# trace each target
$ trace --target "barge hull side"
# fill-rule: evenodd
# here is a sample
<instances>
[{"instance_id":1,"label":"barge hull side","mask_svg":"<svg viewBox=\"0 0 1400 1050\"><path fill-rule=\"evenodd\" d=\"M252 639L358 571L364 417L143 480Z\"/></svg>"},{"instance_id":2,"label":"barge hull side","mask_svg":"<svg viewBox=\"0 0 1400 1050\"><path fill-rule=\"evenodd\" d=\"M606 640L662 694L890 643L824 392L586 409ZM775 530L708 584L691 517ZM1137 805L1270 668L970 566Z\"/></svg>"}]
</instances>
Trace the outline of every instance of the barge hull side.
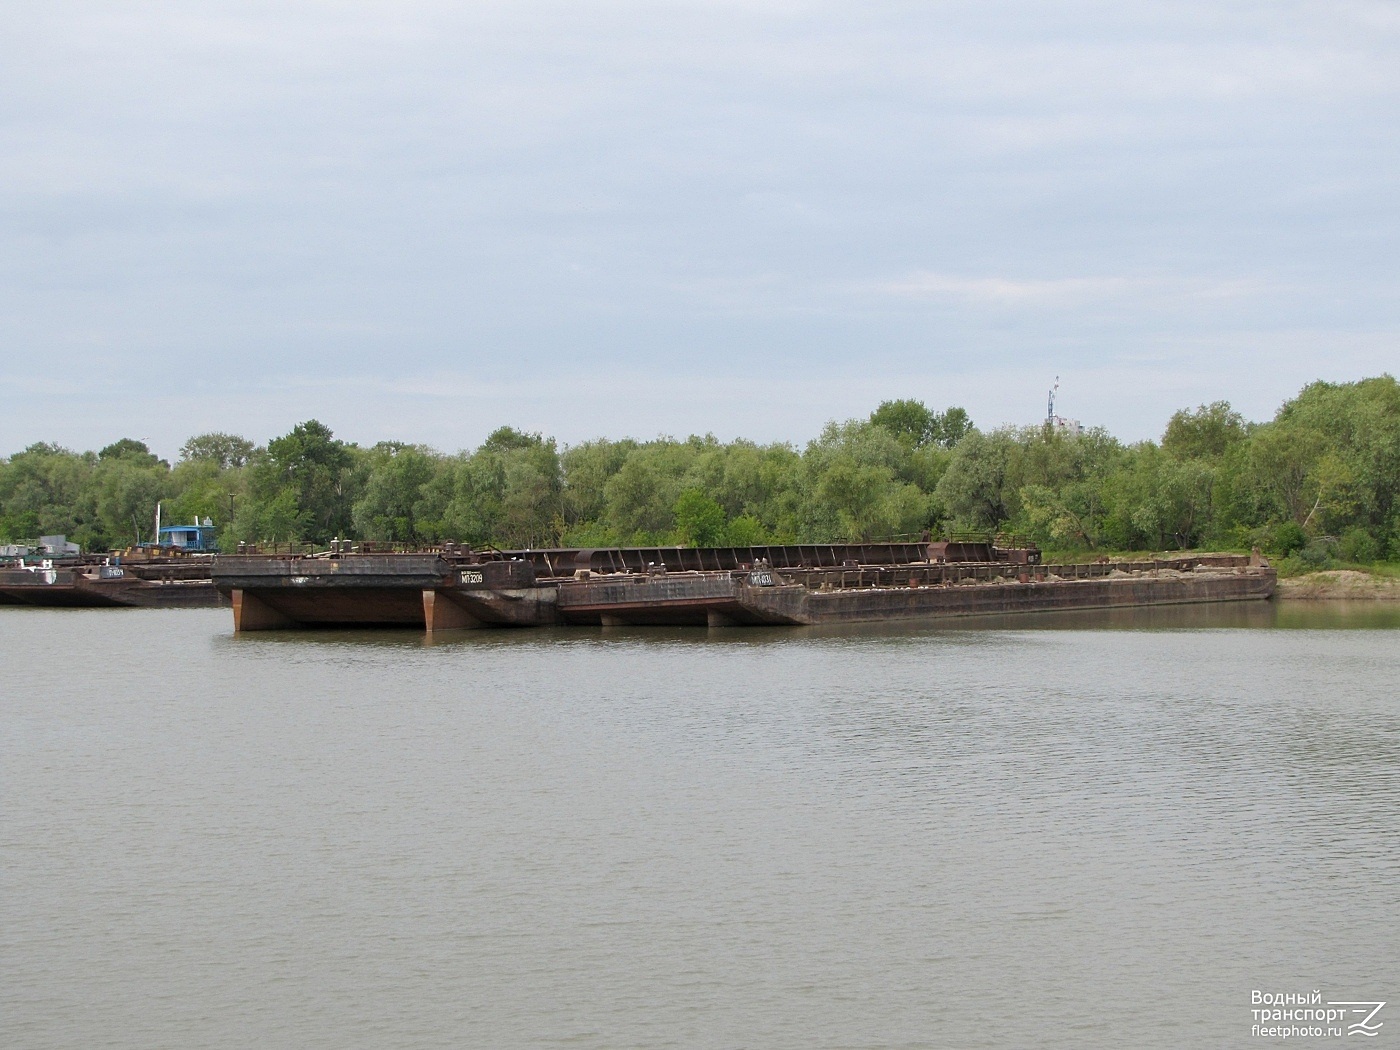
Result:
<instances>
[{"instance_id":1,"label":"barge hull side","mask_svg":"<svg viewBox=\"0 0 1400 1050\"><path fill-rule=\"evenodd\" d=\"M1057 581L920 588L892 588L810 595L806 607L812 624L849 623L905 619L1017 614L1040 612L1260 600L1271 598L1274 588L1273 572L1254 572L1245 574L1195 578L1159 579L1148 578Z\"/></svg>"}]
</instances>

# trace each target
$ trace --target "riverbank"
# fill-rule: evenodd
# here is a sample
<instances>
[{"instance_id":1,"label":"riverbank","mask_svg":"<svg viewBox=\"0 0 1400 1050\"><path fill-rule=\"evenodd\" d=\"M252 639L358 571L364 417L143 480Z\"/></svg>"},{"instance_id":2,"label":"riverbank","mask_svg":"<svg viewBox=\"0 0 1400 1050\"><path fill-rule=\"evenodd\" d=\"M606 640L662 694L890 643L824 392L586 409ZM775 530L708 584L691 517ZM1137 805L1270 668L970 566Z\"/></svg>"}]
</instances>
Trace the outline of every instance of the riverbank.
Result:
<instances>
[{"instance_id":1,"label":"riverbank","mask_svg":"<svg viewBox=\"0 0 1400 1050\"><path fill-rule=\"evenodd\" d=\"M1279 578L1276 587L1276 597L1285 600L1339 600L1400 601L1400 578L1381 576L1357 570L1327 570L1289 578Z\"/></svg>"}]
</instances>

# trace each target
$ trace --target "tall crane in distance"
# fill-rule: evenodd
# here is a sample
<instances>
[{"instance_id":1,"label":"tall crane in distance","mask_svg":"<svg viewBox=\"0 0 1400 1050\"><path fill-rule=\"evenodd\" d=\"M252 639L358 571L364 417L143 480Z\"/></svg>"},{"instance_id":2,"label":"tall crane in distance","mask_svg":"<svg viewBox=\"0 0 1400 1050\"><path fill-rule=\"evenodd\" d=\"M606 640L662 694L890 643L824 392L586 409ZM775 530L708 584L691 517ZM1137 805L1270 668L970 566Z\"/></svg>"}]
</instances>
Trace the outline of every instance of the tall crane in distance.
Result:
<instances>
[{"instance_id":1,"label":"tall crane in distance","mask_svg":"<svg viewBox=\"0 0 1400 1050\"><path fill-rule=\"evenodd\" d=\"M1082 424L1078 420L1066 418L1056 415L1056 401L1061 378L1056 375L1054 383L1048 392L1046 425L1050 431L1062 433L1068 436L1077 437L1083 432Z\"/></svg>"}]
</instances>

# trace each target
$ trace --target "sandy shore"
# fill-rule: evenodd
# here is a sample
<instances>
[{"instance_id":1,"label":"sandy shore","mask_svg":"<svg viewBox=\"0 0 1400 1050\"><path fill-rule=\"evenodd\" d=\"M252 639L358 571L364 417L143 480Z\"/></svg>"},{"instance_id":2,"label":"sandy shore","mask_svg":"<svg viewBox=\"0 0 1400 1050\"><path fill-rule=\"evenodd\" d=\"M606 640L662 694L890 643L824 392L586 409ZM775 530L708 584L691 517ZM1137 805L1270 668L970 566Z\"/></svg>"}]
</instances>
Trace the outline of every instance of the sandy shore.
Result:
<instances>
[{"instance_id":1,"label":"sandy shore","mask_svg":"<svg viewBox=\"0 0 1400 1050\"><path fill-rule=\"evenodd\" d=\"M1293 600L1355 600L1400 601L1400 579L1375 576L1355 570L1331 570L1278 580L1276 593L1278 598Z\"/></svg>"}]
</instances>

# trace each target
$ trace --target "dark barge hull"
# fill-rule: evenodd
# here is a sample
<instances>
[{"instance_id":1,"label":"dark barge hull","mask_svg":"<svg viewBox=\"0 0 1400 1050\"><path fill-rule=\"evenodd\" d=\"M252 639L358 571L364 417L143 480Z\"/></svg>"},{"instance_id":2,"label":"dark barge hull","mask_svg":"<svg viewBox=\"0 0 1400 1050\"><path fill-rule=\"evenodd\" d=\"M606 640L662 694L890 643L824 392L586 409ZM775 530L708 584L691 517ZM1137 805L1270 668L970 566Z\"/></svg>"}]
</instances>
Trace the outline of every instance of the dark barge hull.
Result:
<instances>
[{"instance_id":1,"label":"dark barge hull","mask_svg":"<svg viewBox=\"0 0 1400 1050\"><path fill-rule=\"evenodd\" d=\"M739 626L755 624L817 625L1163 605L1265 600L1273 595L1275 580L1271 569L1246 569L1166 575L1128 574L1118 578L1021 580L1001 577L948 584L915 582L822 590L800 583L758 587L733 579L725 596L715 581L660 580L643 583L594 584L585 589L571 583L561 584L558 604L561 618L570 623L612 625L686 625Z\"/></svg>"},{"instance_id":2,"label":"dark barge hull","mask_svg":"<svg viewBox=\"0 0 1400 1050\"><path fill-rule=\"evenodd\" d=\"M808 601L809 623L853 623L892 619L940 618L1240 601L1268 600L1274 593L1273 574L1243 572L1225 575L1199 574L1192 578L1133 577L1117 579L990 583L923 589L880 589L814 596Z\"/></svg>"},{"instance_id":3,"label":"dark barge hull","mask_svg":"<svg viewBox=\"0 0 1400 1050\"><path fill-rule=\"evenodd\" d=\"M108 579L76 568L62 568L51 570L0 569L0 606L15 606L87 608L143 607L148 608L183 608L214 607L227 604L227 600L219 591L211 579L146 579L130 574Z\"/></svg>"},{"instance_id":4,"label":"dark barge hull","mask_svg":"<svg viewBox=\"0 0 1400 1050\"><path fill-rule=\"evenodd\" d=\"M829 624L1268 599L1274 594L1275 574L1268 566L1242 556L1076 566L1038 566L1029 560L963 563L907 560L906 545L864 545L865 564L844 556L854 547L790 548L787 567L751 566L673 571L659 568L652 551L511 552L489 560L467 560L449 553L299 557L223 557L215 565L215 583L230 598L238 631L310 626L401 625L433 632L466 628L547 626L556 624L724 626ZM732 549L689 551L694 564L742 563ZM616 572L577 567L581 564L612 566Z\"/></svg>"}]
</instances>

